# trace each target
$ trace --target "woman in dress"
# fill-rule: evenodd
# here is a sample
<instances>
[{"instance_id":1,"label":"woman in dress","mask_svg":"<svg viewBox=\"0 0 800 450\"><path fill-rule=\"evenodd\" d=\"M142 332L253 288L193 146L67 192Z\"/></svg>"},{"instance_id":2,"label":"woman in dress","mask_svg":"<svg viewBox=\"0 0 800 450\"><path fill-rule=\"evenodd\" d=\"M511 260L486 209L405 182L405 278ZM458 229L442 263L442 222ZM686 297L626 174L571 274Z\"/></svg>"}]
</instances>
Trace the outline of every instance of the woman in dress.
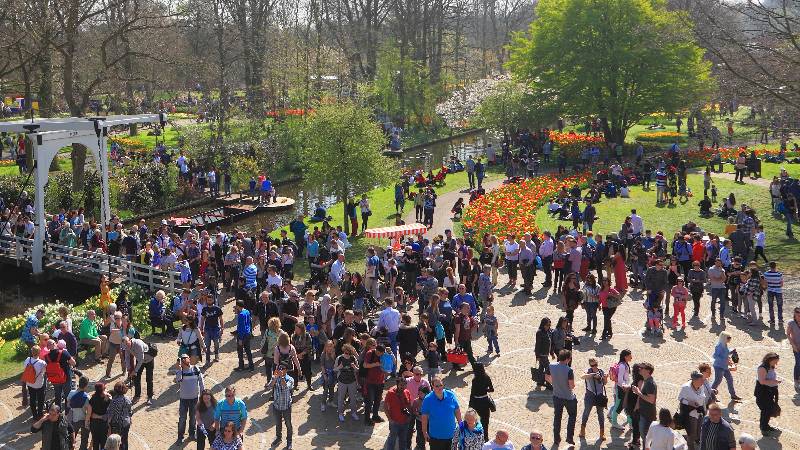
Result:
<instances>
[{"instance_id":1,"label":"woman in dress","mask_svg":"<svg viewBox=\"0 0 800 450\"><path fill-rule=\"evenodd\" d=\"M613 260L615 284L615 287L618 292L623 292L627 291L628 286L627 269L625 259L624 249L620 246L614 256Z\"/></svg>"}]
</instances>

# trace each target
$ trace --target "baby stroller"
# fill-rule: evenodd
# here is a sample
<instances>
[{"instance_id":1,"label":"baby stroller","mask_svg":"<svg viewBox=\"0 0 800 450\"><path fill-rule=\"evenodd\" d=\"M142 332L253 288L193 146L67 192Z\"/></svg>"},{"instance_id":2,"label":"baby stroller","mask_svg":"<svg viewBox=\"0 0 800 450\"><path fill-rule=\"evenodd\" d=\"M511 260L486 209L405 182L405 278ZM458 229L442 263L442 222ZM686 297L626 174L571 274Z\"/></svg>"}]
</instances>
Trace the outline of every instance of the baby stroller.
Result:
<instances>
[{"instance_id":1,"label":"baby stroller","mask_svg":"<svg viewBox=\"0 0 800 450\"><path fill-rule=\"evenodd\" d=\"M647 336L655 336L662 337L664 334L664 323L663 310L660 304L652 305L647 300L644 302L647 313L647 318L644 335Z\"/></svg>"}]
</instances>

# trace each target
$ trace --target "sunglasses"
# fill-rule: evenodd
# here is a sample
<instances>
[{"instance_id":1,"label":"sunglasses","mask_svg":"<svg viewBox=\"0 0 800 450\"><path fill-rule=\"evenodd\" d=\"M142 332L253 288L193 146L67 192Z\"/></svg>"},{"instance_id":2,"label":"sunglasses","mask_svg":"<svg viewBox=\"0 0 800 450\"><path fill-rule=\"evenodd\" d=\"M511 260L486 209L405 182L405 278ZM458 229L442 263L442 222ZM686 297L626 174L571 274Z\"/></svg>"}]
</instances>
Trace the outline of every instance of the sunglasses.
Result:
<instances>
[{"instance_id":1,"label":"sunglasses","mask_svg":"<svg viewBox=\"0 0 800 450\"><path fill-rule=\"evenodd\" d=\"M542 436L531 436L530 439L533 440L541 440L543 439Z\"/></svg>"}]
</instances>

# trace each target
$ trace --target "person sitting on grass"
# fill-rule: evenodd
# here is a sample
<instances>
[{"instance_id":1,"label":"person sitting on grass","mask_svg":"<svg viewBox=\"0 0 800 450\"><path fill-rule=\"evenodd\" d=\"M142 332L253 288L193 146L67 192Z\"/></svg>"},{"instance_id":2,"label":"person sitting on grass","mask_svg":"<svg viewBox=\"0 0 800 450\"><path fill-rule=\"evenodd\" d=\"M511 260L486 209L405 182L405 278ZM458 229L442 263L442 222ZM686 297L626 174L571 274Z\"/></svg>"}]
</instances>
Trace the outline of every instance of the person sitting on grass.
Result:
<instances>
[{"instance_id":1,"label":"person sitting on grass","mask_svg":"<svg viewBox=\"0 0 800 450\"><path fill-rule=\"evenodd\" d=\"M700 216L704 218L708 218L713 215L711 211L712 203L707 194L698 204L700 208L700 213L699 211Z\"/></svg>"}]
</instances>

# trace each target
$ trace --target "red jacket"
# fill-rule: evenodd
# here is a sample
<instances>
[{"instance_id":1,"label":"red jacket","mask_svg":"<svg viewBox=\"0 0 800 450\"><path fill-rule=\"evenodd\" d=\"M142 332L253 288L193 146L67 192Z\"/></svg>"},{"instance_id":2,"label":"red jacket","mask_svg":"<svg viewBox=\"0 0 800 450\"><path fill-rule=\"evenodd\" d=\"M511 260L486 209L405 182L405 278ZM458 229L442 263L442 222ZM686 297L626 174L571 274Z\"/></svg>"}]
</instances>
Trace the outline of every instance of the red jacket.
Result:
<instances>
[{"instance_id":1,"label":"red jacket","mask_svg":"<svg viewBox=\"0 0 800 450\"><path fill-rule=\"evenodd\" d=\"M410 416L403 413L403 409L407 407L410 411L411 403L410 394L407 389L403 389L402 393L398 393L398 386L394 386L388 390L384 399L387 412L387 416L391 422L402 424L405 424L409 422Z\"/></svg>"}]
</instances>

